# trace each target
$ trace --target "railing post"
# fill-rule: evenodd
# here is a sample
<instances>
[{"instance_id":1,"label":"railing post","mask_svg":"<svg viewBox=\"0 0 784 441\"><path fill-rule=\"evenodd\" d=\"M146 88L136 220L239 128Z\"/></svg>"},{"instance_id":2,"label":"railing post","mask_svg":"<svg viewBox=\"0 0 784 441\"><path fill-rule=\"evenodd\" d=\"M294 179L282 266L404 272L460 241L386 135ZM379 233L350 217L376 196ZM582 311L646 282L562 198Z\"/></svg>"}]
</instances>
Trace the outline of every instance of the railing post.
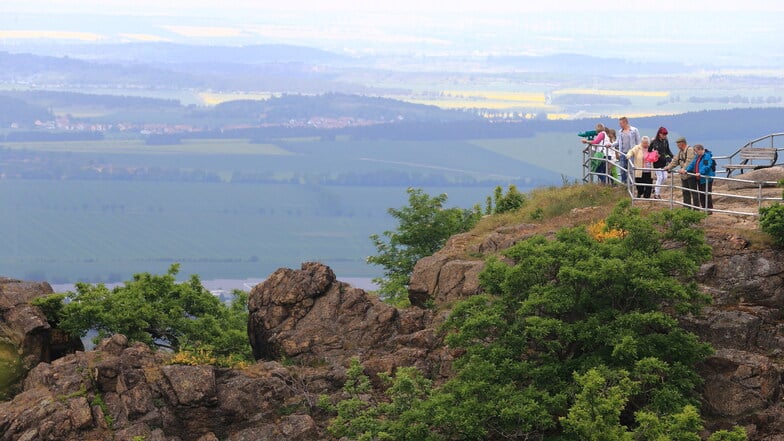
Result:
<instances>
[{"instance_id":1,"label":"railing post","mask_svg":"<svg viewBox=\"0 0 784 441\"><path fill-rule=\"evenodd\" d=\"M762 190L763 184L762 182L758 182L758 213L762 206Z\"/></svg>"}]
</instances>

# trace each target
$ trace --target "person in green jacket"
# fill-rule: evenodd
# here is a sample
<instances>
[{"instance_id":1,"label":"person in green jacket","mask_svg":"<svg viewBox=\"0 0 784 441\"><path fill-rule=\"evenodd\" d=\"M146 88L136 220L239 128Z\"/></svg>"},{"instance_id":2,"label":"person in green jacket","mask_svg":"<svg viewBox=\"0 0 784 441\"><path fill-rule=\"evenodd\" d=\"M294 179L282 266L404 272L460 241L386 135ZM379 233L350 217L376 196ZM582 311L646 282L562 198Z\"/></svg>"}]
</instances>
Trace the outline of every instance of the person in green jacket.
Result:
<instances>
[{"instance_id":1,"label":"person in green jacket","mask_svg":"<svg viewBox=\"0 0 784 441\"><path fill-rule=\"evenodd\" d=\"M672 161L664 168L667 171L671 171L679 166L682 171L694 160L695 155L692 147L688 145L686 138L681 137L676 140L676 144L678 148L678 153L674 156ZM680 175L683 199L684 206L689 207L699 207L700 203L698 197L697 181L695 176L684 173Z\"/></svg>"}]
</instances>

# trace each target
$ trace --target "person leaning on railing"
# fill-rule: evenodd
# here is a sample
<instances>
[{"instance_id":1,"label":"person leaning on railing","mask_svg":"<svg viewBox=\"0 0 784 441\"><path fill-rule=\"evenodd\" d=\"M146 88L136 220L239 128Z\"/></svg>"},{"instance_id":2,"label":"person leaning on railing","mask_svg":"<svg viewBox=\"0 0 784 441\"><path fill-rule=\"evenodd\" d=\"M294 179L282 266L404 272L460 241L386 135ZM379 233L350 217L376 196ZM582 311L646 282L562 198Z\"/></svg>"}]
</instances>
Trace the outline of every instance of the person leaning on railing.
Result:
<instances>
[{"instance_id":1,"label":"person leaning on railing","mask_svg":"<svg viewBox=\"0 0 784 441\"><path fill-rule=\"evenodd\" d=\"M715 175L715 169L713 165L712 153L700 144L695 144L694 149L695 157L686 168L681 170L679 173L694 173L696 176L699 195L700 206L704 208L713 209L712 196L712 182Z\"/></svg>"},{"instance_id":2,"label":"person leaning on railing","mask_svg":"<svg viewBox=\"0 0 784 441\"><path fill-rule=\"evenodd\" d=\"M693 148L688 145L685 137L681 137L676 140L676 144L678 148L678 153L674 156L672 161L668 165L664 167L665 171L672 171L679 166L682 171L693 161L695 156ZM687 206L699 207L700 203L698 198L696 177L682 172L680 175L683 199L684 204Z\"/></svg>"},{"instance_id":3,"label":"person leaning on railing","mask_svg":"<svg viewBox=\"0 0 784 441\"><path fill-rule=\"evenodd\" d=\"M607 182L607 167L608 155L606 145L608 144L604 125L600 123L596 125L596 130L597 134L594 139L590 141L583 138L582 143L589 145L583 150L590 154L591 158L591 171L597 174L600 182L603 183Z\"/></svg>"},{"instance_id":4,"label":"person leaning on railing","mask_svg":"<svg viewBox=\"0 0 784 441\"><path fill-rule=\"evenodd\" d=\"M623 183L627 182L628 157L627 153L636 145L641 143L641 140L639 130L635 127L630 125L627 117L623 116L619 120L620 129L617 133L617 138L611 145L612 148L620 151L619 164L621 179Z\"/></svg>"}]
</instances>

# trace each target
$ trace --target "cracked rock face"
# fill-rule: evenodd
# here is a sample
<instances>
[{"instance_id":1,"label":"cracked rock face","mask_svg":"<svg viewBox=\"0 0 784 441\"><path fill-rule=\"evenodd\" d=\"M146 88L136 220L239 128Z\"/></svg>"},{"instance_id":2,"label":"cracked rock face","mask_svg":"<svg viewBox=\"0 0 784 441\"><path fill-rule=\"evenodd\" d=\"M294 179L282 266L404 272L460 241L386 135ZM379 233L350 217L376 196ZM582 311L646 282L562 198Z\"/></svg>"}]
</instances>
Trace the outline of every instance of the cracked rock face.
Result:
<instances>
[{"instance_id":1,"label":"cracked rock face","mask_svg":"<svg viewBox=\"0 0 784 441\"><path fill-rule=\"evenodd\" d=\"M306 395L314 402L316 394L335 391L313 380L313 390L308 389L311 379L304 373L302 383L297 383L289 371L277 363L260 363L244 370L222 369L210 366L167 365L169 355L154 351L140 343L130 344L124 336L116 335L103 341L94 351L71 354L50 363L41 363L32 370L24 382L24 390L9 401L0 403L0 441L35 440L116 440L129 441L143 437L147 440L168 441L225 439L232 441L258 439L280 440L295 439L306 441L321 439L315 422L307 412L314 410L301 402ZM281 418L277 411L288 404L296 411Z\"/></svg>"},{"instance_id":2,"label":"cracked rock face","mask_svg":"<svg viewBox=\"0 0 784 441\"><path fill-rule=\"evenodd\" d=\"M256 364L242 370L202 366L171 365L169 354L154 351L141 343L130 343L123 335L114 335L89 352L78 351L51 362L39 362L24 379L23 388L12 400L0 403L0 441L37 440L132 440L141 436L150 441L215 440L323 440L329 438L324 430L331 415L320 411L317 404L321 394L340 400L346 369L352 357L359 357L368 376L379 383L378 372L392 372L398 366L417 366L433 378L448 376L452 357L443 347L433 323L444 318L424 309L397 310L360 290L337 280L329 267L307 262L300 270L281 269L253 289L249 301L249 335L256 354L262 356ZM281 364L276 357L285 358L287 366Z\"/></svg>"},{"instance_id":3,"label":"cracked rock face","mask_svg":"<svg viewBox=\"0 0 784 441\"><path fill-rule=\"evenodd\" d=\"M58 330L52 329L43 313L30 303L35 299L53 294L51 286L45 282L29 282L0 277L0 368L5 375L0 375L0 400L5 395L13 395L17 390L17 383L28 371L41 362L50 362L68 353L72 353L78 350L85 350L79 338L72 338Z\"/></svg>"},{"instance_id":4,"label":"cracked rock face","mask_svg":"<svg viewBox=\"0 0 784 441\"><path fill-rule=\"evenodd\" d=\"M301 270L279 269L252 290L249 299L249 337L256 359L263 360L295 359L310 364L328 363L346 366L351 357L360 357L372 371L391 371L398 366L416 366L428 372L445 363L448 358L439 348L440 340L432 327L434 318L432 311L415 308L399 310L360 290L337 280L331 269L319 263L303 263Z\"/></svg>"}]
</instances>

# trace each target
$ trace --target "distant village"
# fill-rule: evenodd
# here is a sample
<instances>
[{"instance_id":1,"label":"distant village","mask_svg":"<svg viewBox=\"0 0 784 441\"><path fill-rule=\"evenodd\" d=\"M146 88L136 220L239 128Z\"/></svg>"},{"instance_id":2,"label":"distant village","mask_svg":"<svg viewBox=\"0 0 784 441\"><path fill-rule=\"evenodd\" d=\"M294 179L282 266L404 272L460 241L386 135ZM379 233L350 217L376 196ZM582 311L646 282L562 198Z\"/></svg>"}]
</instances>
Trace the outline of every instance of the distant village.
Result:
<instances>
[{"instance_id":1,"label":"distant village","mask_svg":"<svg viewBox=\"0 0 784 441\"><path fill-rule=\"evenodd\" d=\"M298 128L337 129L350 127L367 126L389 123L389 120L373 120L351 117L313 117L305 119L291 119L285 122L264 122L257 124L230 124L215 128L185 124L147 123L139 124L123 122L113 123L91 123L72 119L67 116L58 116L53 120L45 121L35 120L34 125L36 129L56 131L97 133L116 132L138 133L142 135L161 134L174 134L203 132L217 129L223 131L272 127ZM20 123L15 122L10 124L10 129L24 129ZM397 120L402 120L404 116L399 116Z\"/></svg>"}]
</instances>

